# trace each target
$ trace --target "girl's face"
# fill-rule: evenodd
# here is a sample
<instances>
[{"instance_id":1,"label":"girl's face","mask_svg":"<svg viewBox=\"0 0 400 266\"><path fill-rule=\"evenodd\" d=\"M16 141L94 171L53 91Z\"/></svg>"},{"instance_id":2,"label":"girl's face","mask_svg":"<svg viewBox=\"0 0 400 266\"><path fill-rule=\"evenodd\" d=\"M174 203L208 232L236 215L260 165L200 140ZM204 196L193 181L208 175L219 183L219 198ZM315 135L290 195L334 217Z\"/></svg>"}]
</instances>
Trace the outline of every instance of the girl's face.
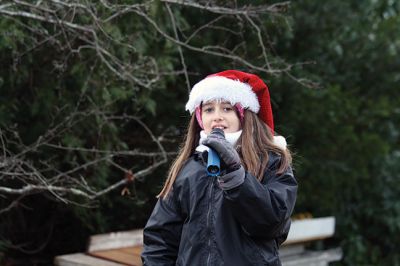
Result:
<instances>
[{"instance_id":1,"label":"girl's face","mask_svg":"<svg viewBox=\"0 0 400 266\"><path fill-rule=\"evenodd\" d=\"M233 106L228 102L215 101L211 101L203 104L201 109L202 119L204 130L207 135L215 128L221 128L226 133L233 133L239 131L241 128L240 124L240 120L238 116L234 106Z\"/></svg>"}]
</instances>

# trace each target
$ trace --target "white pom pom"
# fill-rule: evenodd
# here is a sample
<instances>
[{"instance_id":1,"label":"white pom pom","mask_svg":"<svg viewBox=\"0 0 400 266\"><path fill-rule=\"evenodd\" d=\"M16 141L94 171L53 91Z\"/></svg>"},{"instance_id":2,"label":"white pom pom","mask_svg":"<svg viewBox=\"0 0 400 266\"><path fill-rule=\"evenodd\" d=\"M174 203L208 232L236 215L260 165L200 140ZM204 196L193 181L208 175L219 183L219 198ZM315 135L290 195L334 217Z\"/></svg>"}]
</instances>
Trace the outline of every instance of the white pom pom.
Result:
<instances>
[{"instance_id":1,"label":"white pom pom","mask_svg":"<svg viewBox=\"0 0 400 266\"><path fill-rule=\"evenodd\" d=\"M287 148L287 144L286 139L282 136L274 136L274 144L281 148L285 150Z\"/></svg>"}]
</instances>

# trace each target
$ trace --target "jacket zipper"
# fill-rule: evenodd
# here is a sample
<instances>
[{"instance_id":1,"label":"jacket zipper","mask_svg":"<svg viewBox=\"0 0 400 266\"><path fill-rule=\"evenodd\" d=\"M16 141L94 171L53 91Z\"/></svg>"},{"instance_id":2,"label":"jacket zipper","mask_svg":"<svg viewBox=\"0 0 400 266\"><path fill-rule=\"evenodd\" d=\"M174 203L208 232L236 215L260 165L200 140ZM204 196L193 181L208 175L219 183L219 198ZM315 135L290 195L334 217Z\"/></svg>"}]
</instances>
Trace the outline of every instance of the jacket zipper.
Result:
<instances>
[{"instance_id":1,"label":"jacket zipper","mask_svg":"<svg viewBox=\"0 0 400 266\"><path fill-rule=\"evenodd\" d=\"M209 251L207 261L207 265L210 265L211 253L211 225L210 227L211 221L210 222L211 217L210 217L212 206L212 198L214 183L214 178L212 177L210 177L211 183L210 181L209 197L209 201L207 215L207 222L208 238L208 247Z\"/></svg>"}]
</instances>

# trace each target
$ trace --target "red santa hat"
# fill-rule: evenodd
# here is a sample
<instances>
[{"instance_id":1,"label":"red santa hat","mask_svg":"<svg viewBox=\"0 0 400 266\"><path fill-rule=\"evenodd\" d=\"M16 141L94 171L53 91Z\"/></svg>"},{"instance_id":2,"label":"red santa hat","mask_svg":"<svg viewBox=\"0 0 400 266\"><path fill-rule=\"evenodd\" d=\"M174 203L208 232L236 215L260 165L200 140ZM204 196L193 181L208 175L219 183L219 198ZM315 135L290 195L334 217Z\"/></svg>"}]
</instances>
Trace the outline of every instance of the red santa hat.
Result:
<instances>
[{"instance_id":1,"label":"red santa hat","mask_svg":"<svg viewBox=\"0 0 400 266\"><path fill-rule=\"evenodd\" d=\"M199 105L203 102L222 99L227 101L234 105L238 103L245 109L248 109L257 114L269 127L273 134L274 130L274 124L269 91L267 86L257 75L235 70L228 70L210 75L196 84L191 91L188 101L185 108L192 114Z\"/></svg>"},{"instance_id":2,"label":"red santa hat","mask_svg":"<svg viewBox=\"0 0 400 266\"><path fill-rule=\"evenodd\" d=\"M257 75L235 70L226 70L208 76L194 85L189 96L189 99L186 105L186 110L192 114L201 103L210 101L223 99L229 102L233 105L240 104L244 109L248 109L257 114L269 127L273 135L274 135L274 123L269 91L267 86ZM287 145L285 138L281 136L274 136L274 142L278 146L285 149Z\"/></svg>"}]
</instances>

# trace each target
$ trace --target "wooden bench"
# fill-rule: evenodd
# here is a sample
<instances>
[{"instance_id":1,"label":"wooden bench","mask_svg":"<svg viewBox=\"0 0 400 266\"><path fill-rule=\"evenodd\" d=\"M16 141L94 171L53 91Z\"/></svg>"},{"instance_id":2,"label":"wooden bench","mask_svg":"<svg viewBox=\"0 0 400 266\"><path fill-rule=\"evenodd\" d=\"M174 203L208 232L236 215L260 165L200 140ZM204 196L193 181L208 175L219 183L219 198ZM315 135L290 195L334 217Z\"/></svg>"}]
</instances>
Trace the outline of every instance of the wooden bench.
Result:
<instances>
[{"instance_id":1,"label":"wooden bench","mask_svg":"<svg viewBox=\"0 0 400 266\"><path fill-rule=\"evenodd\" d=\"M91 236L87 253L78 253L59 256L55 257L55 265L60 266L86 266L90 265L115 266L128 265L135 266L142 265L140 256L143 240L143 229L119 232ZM293 221L288 237L280 249L280 255L283 266L327 266L330 262L342 260L342 252L340 248L321 251L314 251L306 250L307 243L328 238L333 236L335 227L335 217L325 217L323 218L316 218Z\"/></svg>"}]
</instances>

